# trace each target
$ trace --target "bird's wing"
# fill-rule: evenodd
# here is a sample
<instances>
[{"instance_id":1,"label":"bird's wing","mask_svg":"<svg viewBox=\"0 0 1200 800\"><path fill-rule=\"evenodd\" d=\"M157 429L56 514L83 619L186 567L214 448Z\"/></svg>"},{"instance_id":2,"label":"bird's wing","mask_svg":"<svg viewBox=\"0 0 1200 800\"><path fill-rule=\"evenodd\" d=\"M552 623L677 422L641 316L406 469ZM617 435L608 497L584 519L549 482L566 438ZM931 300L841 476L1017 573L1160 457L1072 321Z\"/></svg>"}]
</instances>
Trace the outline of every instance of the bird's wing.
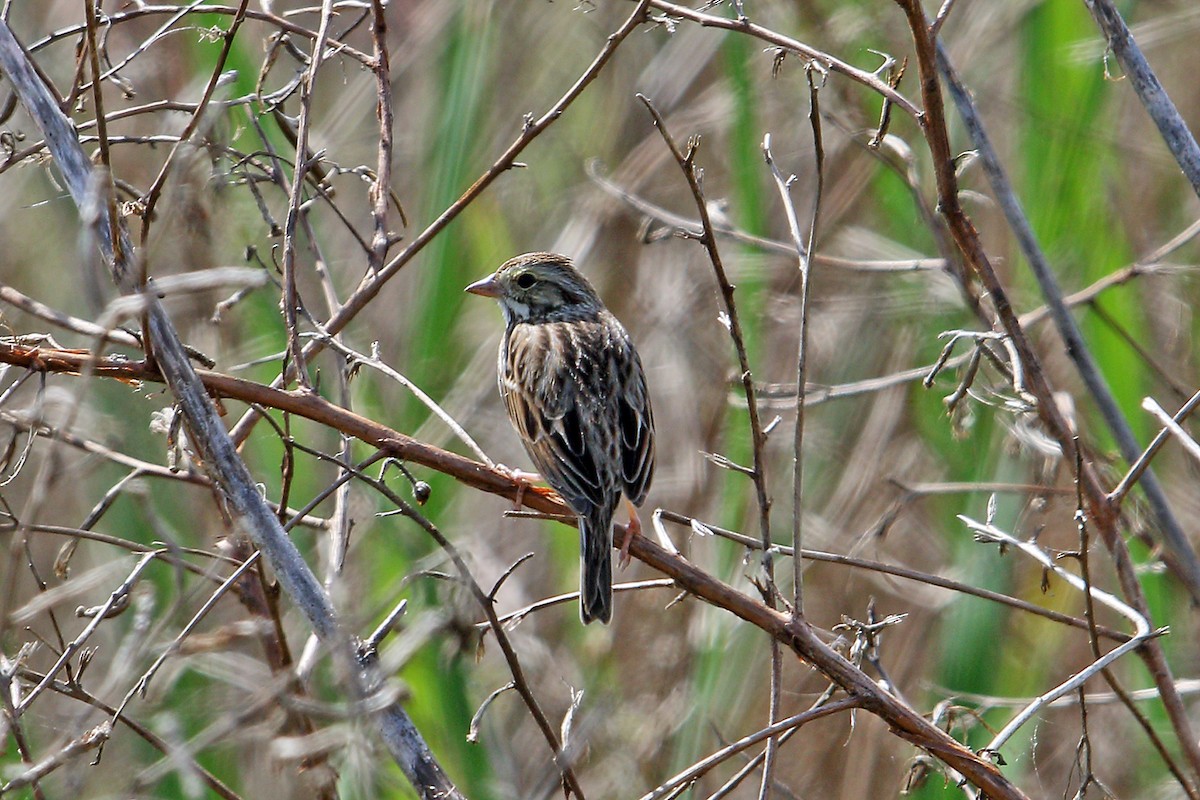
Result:
<instances>
[{"instance_id":1,"label":"bird's wing","mask_svg":"<svg viewBox=\"0 0 1200 800\"><path fill-rule=\"evenodd\" d=\"M655 462L654 425L652 409L641 362L637 352L626 337L626 354L620 366L624 367L623 390L619 396L618 415L623 488L626 495L635 505L640 505L644 500L654 473Z\"/></svg>"},{"instance_id":2,"label":"bird's wing","mask_svg":"<svg viewBox=\"0 0 1200 800\"><path fill-rule=\"evenodd\" d=\"M592 376L581 372L574 350L574 340L552 325L519 325L508 332L505 362L499 385L510 417L531 457L542 475L576 513L589 514L595 509L610 507L616 502L598 460L605 457L605 447L595 444L597 416L597 395L590 390Z\"/></svg>"}]
</instances>

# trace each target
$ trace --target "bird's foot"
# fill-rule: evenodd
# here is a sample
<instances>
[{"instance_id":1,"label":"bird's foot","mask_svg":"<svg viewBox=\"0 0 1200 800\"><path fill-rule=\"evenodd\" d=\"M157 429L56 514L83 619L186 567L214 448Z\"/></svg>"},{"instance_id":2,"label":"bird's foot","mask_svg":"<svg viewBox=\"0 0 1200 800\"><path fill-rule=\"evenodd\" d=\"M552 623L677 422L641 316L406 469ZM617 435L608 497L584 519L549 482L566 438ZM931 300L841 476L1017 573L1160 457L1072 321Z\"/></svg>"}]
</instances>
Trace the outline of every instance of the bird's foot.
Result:
<instances>
[{"instance_id":1,"label":"bird's foot","mask_svg":"<svg viewBox=\"0 0 1200 800\"><path fill-rule=\"evenodd\" d=\"M496 464L495 469L518 485L514 500L513 511L518 511L522 508L525 491L533 487L533 484L542 480L541 476L537 473L510 468L502 464Z\"/></svg>"}]
</instances>

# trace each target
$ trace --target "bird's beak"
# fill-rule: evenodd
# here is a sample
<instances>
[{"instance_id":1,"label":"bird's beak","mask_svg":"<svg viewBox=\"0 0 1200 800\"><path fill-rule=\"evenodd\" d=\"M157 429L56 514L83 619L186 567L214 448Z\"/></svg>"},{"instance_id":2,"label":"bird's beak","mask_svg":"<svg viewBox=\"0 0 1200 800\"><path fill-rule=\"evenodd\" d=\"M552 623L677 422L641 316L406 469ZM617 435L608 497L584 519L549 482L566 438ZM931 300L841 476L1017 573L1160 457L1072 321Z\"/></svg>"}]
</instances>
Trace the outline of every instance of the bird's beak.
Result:
<instances>
[{"instance_id":1,"label":"bird's beak","mask_svg":"<svg viewBox=\"0 0 1200 800\"><path fill-rule=\"evenodd\" d=\"M475 282L467 286L464 291L482 296L495 298L501 296L501 287L494 274Z\"/></svg>"}]
</instances>

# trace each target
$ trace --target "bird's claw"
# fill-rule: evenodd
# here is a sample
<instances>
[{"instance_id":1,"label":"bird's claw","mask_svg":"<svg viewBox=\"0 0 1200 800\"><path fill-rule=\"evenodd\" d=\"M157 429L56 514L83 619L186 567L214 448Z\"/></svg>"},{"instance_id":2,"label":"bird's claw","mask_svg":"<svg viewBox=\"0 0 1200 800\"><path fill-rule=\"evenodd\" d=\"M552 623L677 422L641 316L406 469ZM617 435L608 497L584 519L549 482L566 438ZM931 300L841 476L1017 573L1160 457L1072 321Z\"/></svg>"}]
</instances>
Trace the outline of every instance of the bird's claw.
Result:
<instances>
[{"instance_id":1,"label":"bird's claw","mask_svg":"<svg viewBox=\"0 0 1200 800\"><path fill-rule=\"evenodd\" d=\"M510 468L502 464L496 464L494 469L517 484L517 491L514 501L513 510L518 511L522 508L525 491L533 487L534 483L542 480L541 476L537 473Z\"/></svg>"}]
</instances>

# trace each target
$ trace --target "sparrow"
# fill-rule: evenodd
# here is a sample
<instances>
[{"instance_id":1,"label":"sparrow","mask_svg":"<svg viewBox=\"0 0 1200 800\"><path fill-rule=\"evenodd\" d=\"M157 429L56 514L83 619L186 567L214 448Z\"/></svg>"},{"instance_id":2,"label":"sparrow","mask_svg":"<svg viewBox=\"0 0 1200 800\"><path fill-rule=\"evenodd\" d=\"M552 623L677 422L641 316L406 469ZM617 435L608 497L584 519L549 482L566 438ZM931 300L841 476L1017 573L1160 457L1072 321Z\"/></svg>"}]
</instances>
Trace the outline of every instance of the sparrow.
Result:
<instances>
[{"instance_id":1,"label":"sparrow","mask_svg":"<svg viewBox=\"0 0 1200 800\"><path fill-rule=\"evenodd\" d=\"M510 259L489 276L467 286L465 291L498 300L506 325L498 355L498 383L510 420L539 472L578 518L581 554L580 617L585 625L596 619L608 624L612 615L612 520L622 494L631 502L631 536L639 527L634 507L643 504L654 472L654 421L641 360L625 328L604 305L596 291L566 256L536 251Z\"/></svg>"}]
</instances>

